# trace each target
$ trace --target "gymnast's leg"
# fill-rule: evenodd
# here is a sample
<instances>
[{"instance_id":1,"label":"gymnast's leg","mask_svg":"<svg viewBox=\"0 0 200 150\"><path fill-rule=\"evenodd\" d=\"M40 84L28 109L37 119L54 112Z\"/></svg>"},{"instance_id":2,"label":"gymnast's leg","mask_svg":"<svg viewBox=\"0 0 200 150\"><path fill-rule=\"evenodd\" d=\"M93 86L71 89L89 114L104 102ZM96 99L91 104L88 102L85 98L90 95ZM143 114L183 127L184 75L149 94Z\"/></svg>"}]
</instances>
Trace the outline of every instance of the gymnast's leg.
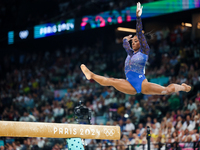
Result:
<instances>
[{"instance_id":1,"label":"gymnast's leg","mask_svg":"<svg viewBox=\"0 0 200 150\"><path fill-rule=\"evenodd\" d=\"M188 92L191 90L191 86L188 85L184 83L180 85L176 84L171 84L166 87L161 86L157 84L151 83L149 82L145 79L142 83L142 92L143 94L154 95L166 95L171 94L175 92L183 91Z\"/></svg>"},{"instance_id":2,"label":"gymnast's leg","mask_svg":"<svg viewBox=\"0 0 200 150\"><path fill-rule=\"evenodd\" d=\"M124 93L126 94L135 95L137 93L135 89L127 80L123 79L108 78L103 76L97 75L90 71L86 66L82 64L81 67L81 69L85 75L88 80L92 79L99 83L100 85L105 86L112 86L119 91Z\"/></svg>"}]
</instances>

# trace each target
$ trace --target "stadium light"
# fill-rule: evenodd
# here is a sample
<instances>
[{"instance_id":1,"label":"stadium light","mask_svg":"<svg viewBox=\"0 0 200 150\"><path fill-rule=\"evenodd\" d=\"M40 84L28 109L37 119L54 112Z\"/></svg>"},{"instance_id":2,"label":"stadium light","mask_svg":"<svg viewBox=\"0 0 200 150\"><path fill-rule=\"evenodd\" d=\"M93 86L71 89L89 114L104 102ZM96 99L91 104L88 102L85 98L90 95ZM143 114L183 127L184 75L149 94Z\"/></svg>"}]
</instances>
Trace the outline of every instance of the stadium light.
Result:
<instances>
[{"instance_id":1,"label":"stadium light","mask_svg":"<svg viewBox=\"0 0 200 150\"><path fill-rule=\"evenodd\" d=\"M192 27L192 24L190 23L186 23L182 22L181 25L184 26L188 27Z\"/></svg>"},{"instance_id":2,"label":"stadium light","mask_svg":"<svg viewBox=\"0 0 200 150\"><path fill-rule=\"evenodd\" d=\"M192 27L192 24L190 23L185 23L185 26L188 27Z\"/></svg>"},{"instance_id":3,"label":"stadium light","mask_svg":"<svg viewBox=\"0 0 200 150\"><path fill-rule=\"evenodd\" d=\"M198 22L197 25L197 29L200 29L200 22Z\"/></svg>"},{"instance_id":4,"label":"stadium light","mask_svg":"<svg viewBox=\"0 0 200 150\"><path fill-rule=\"evenodd\" d=\"M118 27L117 30L117 31L121 31L126 32L136 33L136 29L126 28L122 27ZM145 32L143 31L142 31L143 33Z\"/></svg>"}]
</instances>

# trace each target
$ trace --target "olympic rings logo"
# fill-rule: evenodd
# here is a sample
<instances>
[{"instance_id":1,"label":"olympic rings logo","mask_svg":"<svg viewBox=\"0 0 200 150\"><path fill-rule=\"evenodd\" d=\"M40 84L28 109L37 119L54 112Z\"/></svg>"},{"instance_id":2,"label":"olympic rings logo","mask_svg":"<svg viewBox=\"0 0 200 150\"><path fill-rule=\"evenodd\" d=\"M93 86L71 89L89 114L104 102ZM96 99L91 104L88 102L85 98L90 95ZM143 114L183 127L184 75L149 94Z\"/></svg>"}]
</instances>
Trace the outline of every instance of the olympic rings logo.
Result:
<instances>
[{"instance_id":1,"label":"olympic rings logo","mask_svg":"<svg viewBox=\"0 0 200 150\"><path fill-rule=\"evenodd\" d=\"M104 128L104 134L106 134L106 136L113 136L115 132L115 130L114 129L110 129Z\"/></svg>"}]
</instances>

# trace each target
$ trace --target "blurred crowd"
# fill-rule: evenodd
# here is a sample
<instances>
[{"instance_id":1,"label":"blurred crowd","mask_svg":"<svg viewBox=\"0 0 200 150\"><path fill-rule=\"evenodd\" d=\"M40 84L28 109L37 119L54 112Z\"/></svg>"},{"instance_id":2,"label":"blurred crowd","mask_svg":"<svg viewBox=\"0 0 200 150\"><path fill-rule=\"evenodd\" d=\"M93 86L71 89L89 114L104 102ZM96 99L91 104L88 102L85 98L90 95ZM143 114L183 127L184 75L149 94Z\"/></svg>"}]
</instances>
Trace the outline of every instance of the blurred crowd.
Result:
<instances>
[{"instance_id":1,"label":"blurred crowd","mask_svg":"<svg viewBox=\"0 0 200 150\"><path fill-rule=\"evenodd\" d=\"M116 10L120 10L126 7L136 5L137 1L131 0L121 1L123 0L54 0L50 1L46 0L30 0L26 1L22 0L1 0L0 3L0 26L2 29L19 30L28 28L38 24L57 21L62 20L81 17L85 15L97 14L101 12L116 9ZM154 1L155 0L140 0L141 3L146 3Z\"/></svg>"},{"instance_id":2,"label":"blurred crowd","mask_svg":"<svg viewBox=\"0 0 200 150\"><path fill-rule=\"evenodd\" d=\"M82 62L95 73L109 77L121 78L125 78L123 70L126 53L121 46L113 52L102 48L102 42L98 42L87 46L85 45L80 47L74 46L66 46L60 49L52 50L21 52L17 54L6 54L1 61L0 68L0 85L1 89L0 110L0 120L16 121L70 123L75 123L73 110L80 100L84 101L85 106L91 109L93 113L93 123L97 124L116 125L120 126L122 134L121 140L116 141L104 140L86 140L89 149L94 144L96 145L91 148L100 149L120 149L124 150L129 145L135 144L135 149L141 149L142 144L147 148L146 131L146 126L151 127L151 145L153 149L158 149L159 147L172 149L177 142L181 142L176 147L183 148L190 148L194 147L194 143L200 140L199 134L200 124L200 84L199 80L200 66L200 39L194 39L192 41L188 35L191 31L187 28L179 27L170 31L167 27L155 32L155 40L150 43L151 50L146 68L146 76L148 80L160 78L167 78L168 82L164 85L175 83L179 84L186 83L192 86L192 90L190 93L180 92L165 96L146 95L138 94L134 96L126 95L117 91L112 87L103 87L92 81L87 81L79 67ZM11 138L1 139L5 140L7 144L0 149L15 149L19 150L32 149L62 149L66 148L66 139L32 138ZM96 118L99 116L103 116L105 123L99 122ZM63 90L65 94L62 98L58 90Z\"/></svg>"}]
</instances>

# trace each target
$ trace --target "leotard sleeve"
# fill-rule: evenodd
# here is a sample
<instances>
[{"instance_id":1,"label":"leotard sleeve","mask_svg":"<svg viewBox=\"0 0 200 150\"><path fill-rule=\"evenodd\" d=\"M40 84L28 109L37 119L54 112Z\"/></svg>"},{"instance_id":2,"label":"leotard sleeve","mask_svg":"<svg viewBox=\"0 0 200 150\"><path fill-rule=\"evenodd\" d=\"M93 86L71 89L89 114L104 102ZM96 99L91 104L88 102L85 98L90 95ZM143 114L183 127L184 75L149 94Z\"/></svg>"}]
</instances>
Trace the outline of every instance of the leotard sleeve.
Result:
<instances>
[{"instance_id":1,"label":"leotard sleeve","mask_svg":"<svg viewBox=\"0 0 200 150\"><path fill-rule=\"evenodd\" d=\"M141 17L137 17L136 24L136 33L140 43L141 48L140 49L142 53L148 55L150 50L149 46L143 33L142 32L142 27L143 29L142 24Z\"/></svg>"},{"instance_id":2,"label":"leotard sleeve","mask_svg":"<svg viewBox=\"0 0 200 150\"><path fill-rule=\"evenodd\" d=\"M131 48L129 43L127 39L123 39L123 46L126 51L128 54L128 55L132 56L133 54L133 49Z\"/></svg>"}]
</instances>

